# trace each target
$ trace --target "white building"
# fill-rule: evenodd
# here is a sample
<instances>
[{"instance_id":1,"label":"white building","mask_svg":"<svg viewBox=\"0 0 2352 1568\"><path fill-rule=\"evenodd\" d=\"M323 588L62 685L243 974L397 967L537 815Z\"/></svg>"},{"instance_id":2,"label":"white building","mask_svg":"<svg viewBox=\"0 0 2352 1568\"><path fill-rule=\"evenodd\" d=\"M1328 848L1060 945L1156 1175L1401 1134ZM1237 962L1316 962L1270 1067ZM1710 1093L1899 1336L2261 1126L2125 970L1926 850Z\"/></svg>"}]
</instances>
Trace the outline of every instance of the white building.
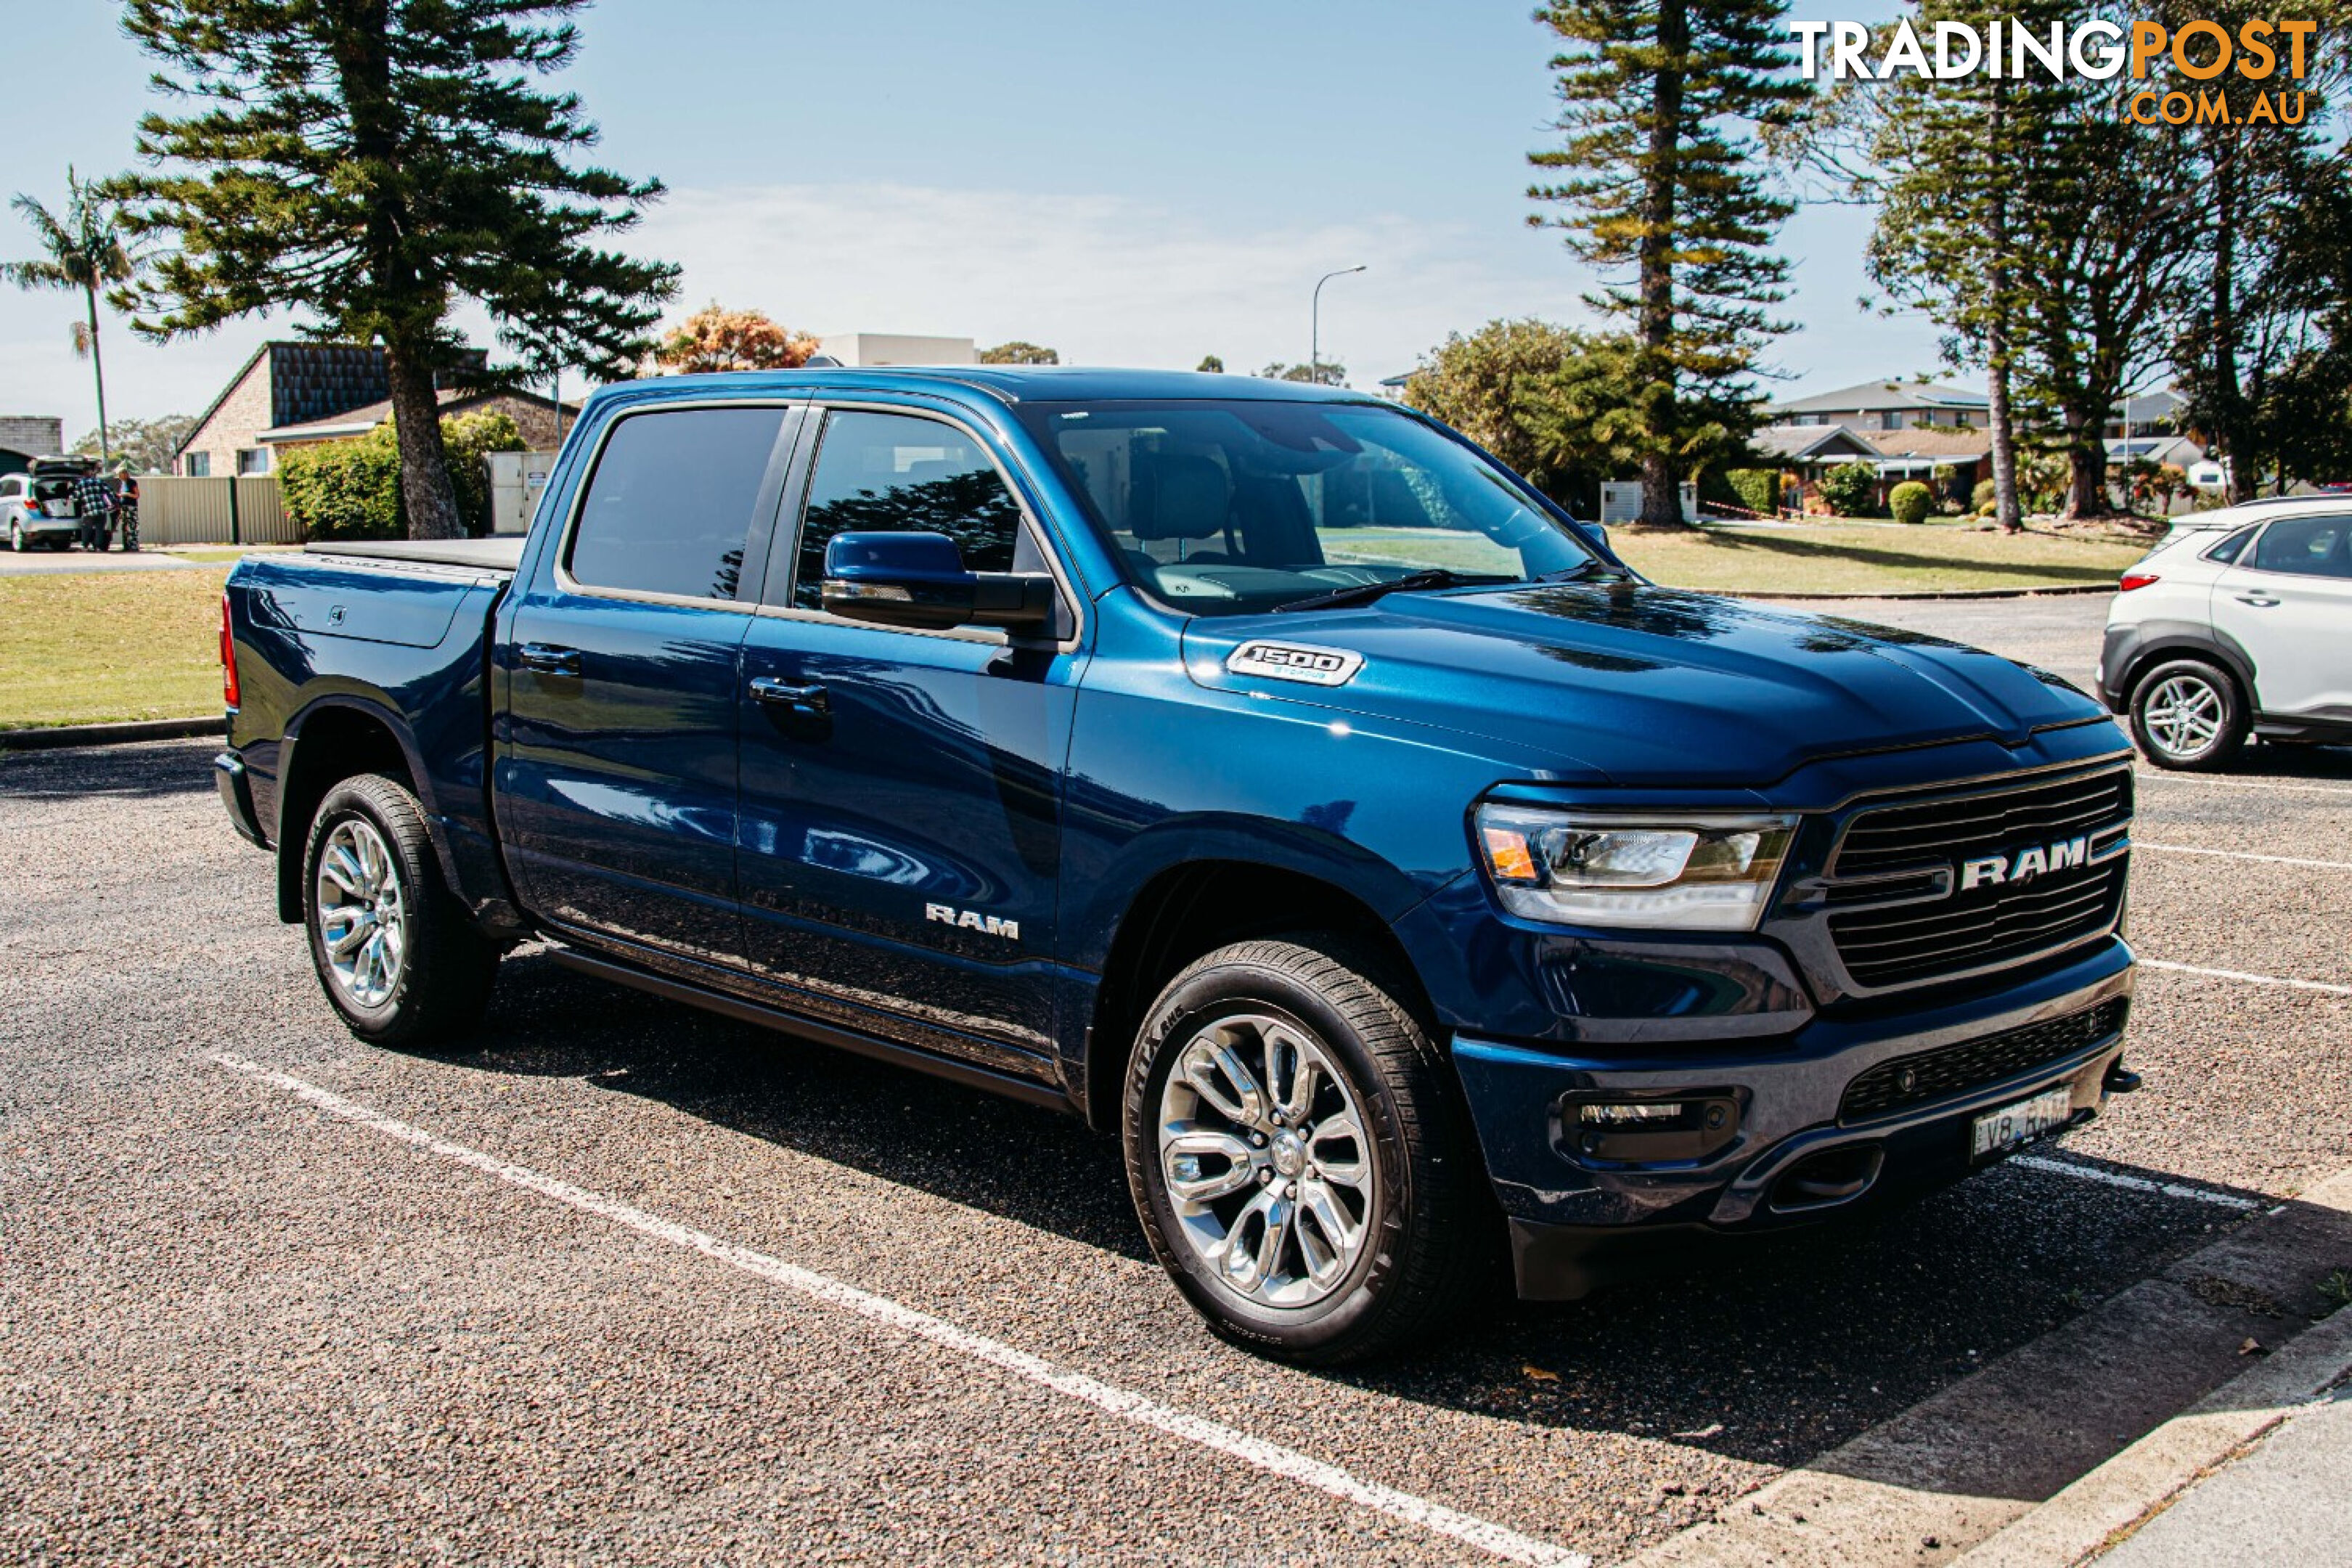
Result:
<instances>
[{"instance_id":1,"label":"white building","mask_svg":"<svg viewBox=\"0 0 2352 1568\"><path fill-rule=\"evenodd\" d=\"M849 332L826 335L820 339L820 353L845 366L932 366L973 364L979 360L974 339L875 332Z\"/></svg>"}]
</instances>

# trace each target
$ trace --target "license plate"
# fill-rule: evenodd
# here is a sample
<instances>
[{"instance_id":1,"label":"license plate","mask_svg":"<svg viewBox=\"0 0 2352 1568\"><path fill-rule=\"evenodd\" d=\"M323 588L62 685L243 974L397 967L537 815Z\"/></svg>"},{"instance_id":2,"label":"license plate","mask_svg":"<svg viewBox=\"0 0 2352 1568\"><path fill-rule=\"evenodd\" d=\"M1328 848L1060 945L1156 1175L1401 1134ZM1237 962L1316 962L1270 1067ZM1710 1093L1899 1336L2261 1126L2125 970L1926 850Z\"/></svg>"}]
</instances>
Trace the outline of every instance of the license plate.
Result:
<instances>
[{"instance_id":1,"label":"license plate","mask_svg":"<svg viewBox=\"0 0 2352 1568\"><path fill-rule=\"evenodd\" d=\"M2023 1100L2001 1107L1977 1118L1972 1124L1972 1157L1979 1158L2021 1146L2063 1126L2072 1118L2072 1086L2060 1086Z\"/></svg>"}]
</instances>

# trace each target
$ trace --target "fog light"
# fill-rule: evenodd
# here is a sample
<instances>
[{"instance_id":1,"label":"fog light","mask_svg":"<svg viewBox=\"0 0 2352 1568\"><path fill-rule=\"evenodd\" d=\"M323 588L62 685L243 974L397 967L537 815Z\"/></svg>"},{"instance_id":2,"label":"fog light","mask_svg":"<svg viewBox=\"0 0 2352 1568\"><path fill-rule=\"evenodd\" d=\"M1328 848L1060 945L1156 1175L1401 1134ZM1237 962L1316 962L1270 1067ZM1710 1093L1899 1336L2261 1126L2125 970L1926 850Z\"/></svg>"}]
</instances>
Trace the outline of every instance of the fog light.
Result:
<instances>
[{"instance_id":1,"label":"fog light","mask_svg":"<svg viewBox=\"0 0 2352 1568\"><path fill-rule=\"evenodd\" d=\"M1738 1135L1739 1106L1733 1091L1711 1089L1671 1100L1585 1101L1564 1100L1558 1107L1555 1137L1562 1152L1588 1163L1634 1165L1668 1165L1708 1159L1733 1142Z\"/></svg>"},{"instance_id":2,"label":"fog light","mask_svg":"<svg viewBox=\"0 0 2352 1568\"><path fill-rule=\"evenodd\" d=\"M1681 1118L1685 1108L1681 1102L1632 1102L1618 1104L1586 1104L1580 1109L1580 1120L1586 1123L1616 1124L1632 1124L1670 1121Z\"/></svg>"}]
</instances>

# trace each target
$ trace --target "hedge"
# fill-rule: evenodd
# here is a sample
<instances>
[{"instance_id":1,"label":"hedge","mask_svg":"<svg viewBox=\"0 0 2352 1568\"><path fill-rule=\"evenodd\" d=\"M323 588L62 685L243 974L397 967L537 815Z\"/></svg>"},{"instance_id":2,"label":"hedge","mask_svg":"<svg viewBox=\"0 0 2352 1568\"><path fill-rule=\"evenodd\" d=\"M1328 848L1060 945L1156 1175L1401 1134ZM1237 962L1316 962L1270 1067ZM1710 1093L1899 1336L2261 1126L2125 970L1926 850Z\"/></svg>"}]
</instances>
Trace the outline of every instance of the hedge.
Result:
<instances>
[{"instance_id":1,"label":"hedge","mask_svg":"<svg viewBox=\"0 0 2352 1568\"><path fill-rule=\"evenodd\" d=\"M1934 506L1934 496L1928 486L1918 481L1912 480L1897 484L1890 492L1888 503L1894 520L1899 523L1916 524L1924 521Z\"/></svg>"},{"instance_id":2,"label":"hedge","mask_svg":"<svg viewBox=\"0 0 2352 1568\"><path fill-rule=\"evenodd\" d=\"M1748 510L1767 516L1774 515L1778 510L1780 488L1780 476L1777 470L1766 468L1738 468L1729 470L1725 477L1743 506Z\"/></svg>"},{"instance_id":3,"label":"hedge","mask_svg":"<svg viewBox=\"0 0 2352 1568\"><path fill-rule=\"evenodd\" d=\"M280 469L281 494L289 516L313 540L402 539L407 531L399 480L399 461L394 424L389 420L365 437L293 448L284 455ZM441 428L461 517L469 534L486 534L490 529L490 504L486 457L489 452L528 449L511 416L492 410L442 418Z\"/></svg>"}]
</instances>

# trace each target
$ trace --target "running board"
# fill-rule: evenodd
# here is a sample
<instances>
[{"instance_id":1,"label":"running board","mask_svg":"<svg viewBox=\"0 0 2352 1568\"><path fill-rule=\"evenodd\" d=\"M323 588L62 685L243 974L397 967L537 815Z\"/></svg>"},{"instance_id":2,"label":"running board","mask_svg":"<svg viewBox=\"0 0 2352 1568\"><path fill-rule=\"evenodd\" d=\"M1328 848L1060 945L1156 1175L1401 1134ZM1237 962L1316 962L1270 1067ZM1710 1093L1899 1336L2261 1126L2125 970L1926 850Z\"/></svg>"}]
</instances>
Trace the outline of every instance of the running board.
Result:
<instances>
[{"instance_id":1,"label":"running board","mask_svg":"<svg viewBox=\"0 0 2352 1568\"><path fill-rule=\"evenodd\" d=\"M1033 1104L1068 1112L1074 1110L1070 1098L1055 1087L818 1021L734 995L715 992L560 945L551 945L548 953L563 967L832 1047Z\"/></svg>"}]
</instances>

